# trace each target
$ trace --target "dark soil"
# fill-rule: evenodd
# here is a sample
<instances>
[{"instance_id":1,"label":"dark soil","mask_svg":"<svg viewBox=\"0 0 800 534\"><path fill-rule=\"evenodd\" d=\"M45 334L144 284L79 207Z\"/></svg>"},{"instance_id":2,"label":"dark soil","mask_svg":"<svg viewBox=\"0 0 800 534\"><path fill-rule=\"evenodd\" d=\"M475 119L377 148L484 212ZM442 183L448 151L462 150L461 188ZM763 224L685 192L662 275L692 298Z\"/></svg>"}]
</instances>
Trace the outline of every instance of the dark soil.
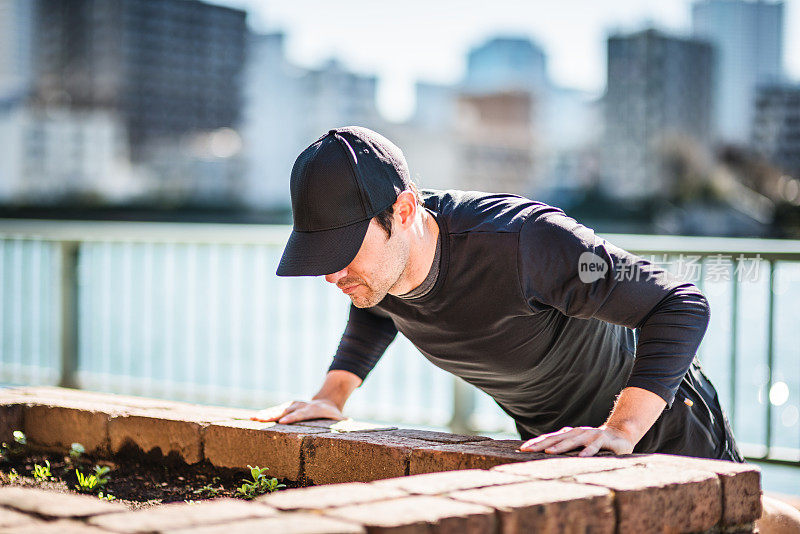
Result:
<instances>
[{"instance_id":1,"label":"dark soil","mask_svg":"<svg viewBox=\"0 0 800 534\"><path fill-rule=\"evenodd\" d=\"M120 457L110 460L83 457L79 466L84 475L94 474L94 465L111 467L106 477L110 479L102 491L103 495L115 496L114 502L122 503L132 510L174 502L183 502L207 500L219 497L236 497L235 490L242 485L242 478L251 479L249 470L220 469L205 462L191 466L168 458L157 462L146 458ZM0 486L13 485L38 488L65 493L80 493L74 488L78 481L69 455L33 452L20 459L0 459ZM34 479L34 464L45 466L45 460L49 460L52 479L41 481ZM299 483L283 480L287 488L300 487Z\"/></svg>"}]
</instances>

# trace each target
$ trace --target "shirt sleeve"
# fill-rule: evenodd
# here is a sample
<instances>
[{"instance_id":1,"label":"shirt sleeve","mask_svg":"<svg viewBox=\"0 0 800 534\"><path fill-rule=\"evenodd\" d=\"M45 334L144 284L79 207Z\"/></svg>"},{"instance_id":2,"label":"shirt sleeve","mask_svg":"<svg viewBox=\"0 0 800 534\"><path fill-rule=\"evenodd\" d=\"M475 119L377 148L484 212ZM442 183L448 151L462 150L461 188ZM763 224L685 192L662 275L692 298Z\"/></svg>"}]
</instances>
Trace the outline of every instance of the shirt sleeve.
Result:
<instances>
[{"instance_id":1,"label":"shirt sleeve","mask_svg":"<svg viewBox=\"0 0 800 534\"><path fill-rule=\"evenodd\" d=\"M332 362L328 370L344 370L352 372L364 380L396 336L397 330L391 318L377 311L371 311L365 308L359 308L351 304L347 324L339 345Z\"/></svg>"},{"instance_id":2,"label":"shirt sleeve","mask_svg":"<svg viewBox=\"0 0 800 534\"><path fill-rule=\"evenodd\" d=\"M599 319L639 330L634 364L626 385L639 387L657 394L671 407L680 382L690 366L710 321L710 309L707 299L694 284L681 280L648 260L630 253L597 236L592 229L580 224L557 208L550 208L531 214L520 231L518 264L521 289L533 312L553 308L568 316Z\"/></svg>"}]
</instances>

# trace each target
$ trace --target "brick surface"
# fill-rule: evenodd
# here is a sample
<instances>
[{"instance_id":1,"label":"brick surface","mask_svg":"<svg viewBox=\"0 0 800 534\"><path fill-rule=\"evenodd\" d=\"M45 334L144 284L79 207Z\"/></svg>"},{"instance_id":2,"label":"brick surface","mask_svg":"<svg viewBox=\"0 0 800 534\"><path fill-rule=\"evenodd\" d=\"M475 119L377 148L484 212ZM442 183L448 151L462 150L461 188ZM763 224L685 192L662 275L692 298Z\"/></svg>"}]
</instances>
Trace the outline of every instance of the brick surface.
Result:
<instances>
[{"instance_id":1,"label":"brick surface","mask_svg":"<svg viewBox=\"0 0 800 534\"><path fill-rule=\"evenodd\" d=\"M184 406L191 406L189 403L160 399L124 395L52 386L13 387L13 394L34 403L50 403L78 401L112 405L127 408L138 408L143 409L158 408L165 409Z\"/></svg>"},{"instance_id":2,"label":"brick surface","mask_svg":"<svg viewBox=\"0 0 800 534\"><path fill-rule=\"evenodd\" d=\"M88 525L84 521L72 520L38 521L1 530L3 534L101 534L107 531Z\"/></svg>"},{"instance_id":3,"label":"brick surface","mask_svg":"<svg viewBox=\"0 0 800 534\"><path fill-rule=\"evenodd\" d=\"M153 453L157 449L163 457L172 453L188 464L195 464L202 460L202 452L200 431L202 424L194 421L187 421L171 411L152 410L140 411L112 417L109 423L109 439L111 452L115 454L119 453L132 444L144 454Z\"/></svg>"},{"instance_id":4,"label":"brick surface","mask_svg":"<svg viewBox=\"0 0 800 534\"><path fill-rule=\"evenodd\" d=\"M408 464L412 449L427 446L430 442L408 438L395 437L387 433L377 432L325 434L310 435L304 442L303 451L304 473L307 481L316 485L333 483L356 482L365 482L407 475Z\"/></svg>"},{"instance_id":5,"label":"brick surface","mask_svg":"<svg viewBox=\"0 0 800 534\"><path fill-rule=\"evenodd\" d=\"M369 484L377 488L394 488L411 494L426 495L435 495L459 490L506 484L517 483L527 481L524 477L517 476L512 474L474 469L467 470L442 472L423 474L377 481Z\"/></svg>"},{"instance_id":6,"label":"brick surface","mask_svg":"<svg viewBox=\"0 0 800 534\"><path fill-rule=\"evenodd\" d=\"M348 418L343 420L319 419L300 421L296 423L298 425L329 429L330 431L339 432L360 432L396 430L398 427L382 425L359 421Z\"/></svg>"},{"instance_id":7,"label":"brick surface","mask_svg":"<svg viewBox=\"0 0 800 534\"><path fill-rule=\"evenodd\" d=\"M722 512L722 501L720 481L714 473L696 470L637 466L623 469L575 476L577 482L597 485L612 489L615 493L615 506L617 511L618 533L663 532L694 532L710 529L720 521Z\"/></svg>"},{"instance_id":8,"label":"brick surface","mask_svg":"<svg viewBox=\"0 0 800 534\"><path fill-rule=\"evenodd\" d=\"M458 534L491 534L495 532L496 518L493 509L485 506L438 497L422 496L412 496L404 498L324 510L324 514L329 516L356 522L364 525L369 533L376 532L384 533L393 532L430 534L431 530L435 532Z\"/></svg>"},{"instance_id":9,"label":"brick surface","mask_svg":"<svg viewBox=\"0 0 800 534\"><path fill-rule=\"evenodd\" d=\"M0 488L0 505L8 508L45 517L62 518L86 517L94 515L116 512L126 510L122 504L104 501L94 497L71 494L56 493L38 489L8 486Z\"/></svg>"},{"instance_id":10,"label":"brick surface","mask_svg":"<svg viewBox=\"0 0 800 534\"><path fill-rule=\"evenodd\" d=\"M227 534L282 533L303 534L356 534L365 532L364 528L353 523L323 516L303 513L283 513L273 517L232 522L227 524L195 527L190 529L170 530L163 530L164 534Z\"/></svg>"},{"instance_id":11,"label":"brick surface","mask_svg":"<svg viewBox=\"0 0 800 534\"><path fill-rule=\"evenodd\" d=\"M224 422L212 423L202 429L204 456L213 466L231 468L245 468L249 465L269 468L268 475L298 481L302 478L301 467L302 444L305 436L316 433L328 433L327 429L289 425L282 425L246 420L233 420Z\"/></svg>"},{"instance_id":12,"label":"brick surface","mask_svg":"<svg viewBox=\"0 0 800 534\"><path fill-rule=\"evenodd\" d=\"M642 463L656 467L661 466L666 469L682 468L695 469L717 473L721 483L723 505L722 520L722 525L735 525L752 522L758 519L762 514L760 468L754 464L659 454L654 454L638 458Z\"/></svg>"},{"instance_id":13,"label":"brick surface","mask_svg":"<svg viewBox=\"0 0 800 534\"><path fill-rule=\"evenodd\" d=\"M468 469L487 469L498 465L516 462L552 458L548 453L521 452L517 448L524 442L517 440L489 440L472 443L436 445L415 448L411 456L409 474L417 474Z\"/></svg>"},{"instance_id":14,"label":"brick surface","mask_svg":"<svg viewBox=\"0 0 800 534\"><path fill-rule=\"evenodd\" d=\"M0 527L8 527L21 525L37 521L35 517L7 508L0 508Z\"/></svg>"},{"instance_id":15,"label":"brick surface","mask_svg":"<svg viewBox=\"0 0 800 534\"><path fill-rule=\"evenodd\" d=\"M558 457L518 463L501 465L492 468L492 471L507 473L540 480L551 480L573 476L581 474L613 470L632 466L632 462L625 458L599 457Z\"/></svg>"},{"instance_id":16,"label":"brick surface","mask_svg":"<svg viewBox=\"0 0 800 534\"><path fill-rule=\"evenodd\" d=\"M500 531L504 534L523 534L531 532L550 534L589 532L596 533L613 533L615 529L615 518L612 493L604 488L557 481L530 481L521 483L461 491L450 493L449 497L459 501L475 503L496 509L500 520Z\"/></svg>"},{"instance_id":17,"label":"brick surface","mask_svg":"<svg viewBox=\"0 0 800 534\"><path fill-rule=\"evenodd\" d=\"M288 490L277 492L257 498L256 501L278 509L287 511L300 510L312 510L358 504L407 496L406 492L390 487L379 487L372 484L356 482L355 483L333 484Z\"/></svg>"},{"instance_id":18,"label":"brick surface","mask_svg":"<svg viewBox=\"0 0 800 534\"><path fill-rule=\"evenodd\" d=\"M0 400L0 443L13 441L13 431L18 430L23 430L23 411L24 405L13 400L8 399Z\"/></svg>"},{"instance_id":19,"label":"brick surface","mask_svg":"<svg viewBox=\"0 0 800 534\"><path fill-rule=\"evenodd\" d=\"M63 452L68 451L73 442L81 442L88 454L104 456L109 452L108 426L110 418L124 413L123 409L118 407L71 400L69 401L49 401L27 406L24 411L24 431L30 445L37 448Z\"/></svg>"},{"instance_id":20,"label":"brick surface","mask_svg":"<svg viewBox=\"0 0 800 534\"><path fill-rule=\"evenodd\" d=\"M209 525L247 519L274 516L278 512L269 507L234 499L216 499L211 501L194 504L182 503L168 504L156 507L122 513L107 514L88 519L88 523L106 530L123 533L153 532L171 529L184 529L204 525Z\"/></svg>"},{"instance_id":21,"label":"brick surface","mask_svg":"<svg viewBox=\"0 0 800 534\"><path fill-rule=\"evenodd\" d=\"M400 429L392 431L392 435L423 440L437 443L448 444L474 442L491 440L488 437L476 435L465 435L423 430L409 429Z\"/></svg>"}]
</instances>

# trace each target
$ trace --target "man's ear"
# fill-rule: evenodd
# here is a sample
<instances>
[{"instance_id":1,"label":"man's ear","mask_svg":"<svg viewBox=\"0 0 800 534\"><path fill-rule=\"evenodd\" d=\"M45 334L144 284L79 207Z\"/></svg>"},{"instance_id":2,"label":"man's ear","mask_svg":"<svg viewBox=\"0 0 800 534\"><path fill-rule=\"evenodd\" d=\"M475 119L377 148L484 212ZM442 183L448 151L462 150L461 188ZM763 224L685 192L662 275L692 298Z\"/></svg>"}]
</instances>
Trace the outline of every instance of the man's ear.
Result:
<instances>
[{"instance_id":1,"label":"man's ear","mask_svg":"<svg viewBox=\"0 0 800 534\"><path fill-rule=\"evenodd\" d=\"M412 225L416 214L417 206L416 196L410 191L402 191L393 206L394 221L402 227L406 228Z\"/></svg>"}]
</instances>

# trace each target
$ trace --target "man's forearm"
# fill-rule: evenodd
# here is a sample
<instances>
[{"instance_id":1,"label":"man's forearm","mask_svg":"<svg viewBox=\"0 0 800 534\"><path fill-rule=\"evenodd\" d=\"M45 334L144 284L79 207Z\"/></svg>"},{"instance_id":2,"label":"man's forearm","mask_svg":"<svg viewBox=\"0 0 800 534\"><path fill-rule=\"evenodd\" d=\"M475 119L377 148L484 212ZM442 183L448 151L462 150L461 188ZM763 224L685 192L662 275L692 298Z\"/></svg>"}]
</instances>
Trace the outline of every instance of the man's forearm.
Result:
<instances>
[{"instance_id":1,"label":"man's forearm","mask_svg":"<svg viewBox=\"0 0 800 534\"><path fill-rule=\"evenodd\" d=\"M361 378L351 372L342 370L331 370L327 374L322 386L319 391L311 400L319 400L323 399L334 403L341 412L347 400L352 393L362 382Z\"/></svg>"},{"instance_id":2,"label":"man's forearm","mask_svg":"<svg viewBox=\"0 0 800 534\"><path fill-rule=\"evenodd\" d=\"M632 386L624 388L617 399L610 415L603 426L610 427L627 435L634 447L652 426L664 409L666 402L657 394L641 388Z\"/></svg>"}]
</instances>

